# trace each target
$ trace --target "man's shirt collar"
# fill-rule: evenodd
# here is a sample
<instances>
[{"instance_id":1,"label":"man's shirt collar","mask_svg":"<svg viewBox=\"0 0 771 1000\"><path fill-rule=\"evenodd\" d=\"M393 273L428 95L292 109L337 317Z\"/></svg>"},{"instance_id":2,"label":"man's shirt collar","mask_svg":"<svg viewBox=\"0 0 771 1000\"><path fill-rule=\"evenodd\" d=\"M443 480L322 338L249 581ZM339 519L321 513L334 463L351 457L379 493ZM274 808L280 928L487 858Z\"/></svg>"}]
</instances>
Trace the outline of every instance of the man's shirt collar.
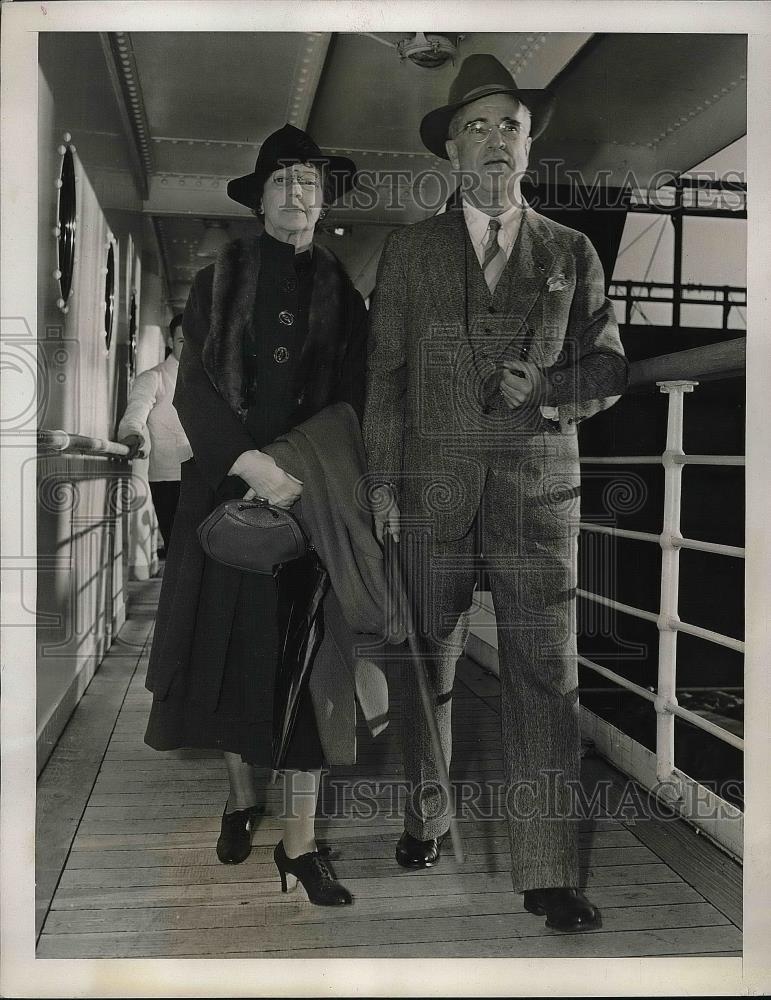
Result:
<instances>
[{"instance_id":1,"label":"man's shirt collar","mask_svg":"<svg viewBox=\"0 0 771 1000\"><path fill-rule=\"evenodd\" d=\"M490 221L493 217L480 210L463 198L462 205L466 226L473 245L478 255L483 252L482 248L487 236ZM525 202L521 205L514 205L498 216L494 216L501 224L501 229L497 240L508 256L516 238L522 218L522 214L527 206Z\"/></svg>"}]
</instances>

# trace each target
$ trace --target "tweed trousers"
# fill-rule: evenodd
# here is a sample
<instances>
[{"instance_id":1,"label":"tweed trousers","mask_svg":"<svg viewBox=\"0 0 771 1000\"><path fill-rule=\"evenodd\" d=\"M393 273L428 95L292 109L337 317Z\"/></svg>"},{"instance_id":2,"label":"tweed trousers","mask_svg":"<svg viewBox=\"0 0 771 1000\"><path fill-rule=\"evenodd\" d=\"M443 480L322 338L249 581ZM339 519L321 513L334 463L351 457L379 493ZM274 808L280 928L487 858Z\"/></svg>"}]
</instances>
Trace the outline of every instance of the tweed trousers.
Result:
<instances>
[{"instance_id":1,"label":"tweed trousers","mask_svg":"<svg viewBox=\"0 0 771 1000\"><path fill-rule=\"evenodd\" d=\"M580 748L575 604L578 516L553 520L549 537L512 530L511 473L490 468L475 523L462 539L443 541L435 537L427 521L411 524L409 516L403 519L399 552L401 569L411 600L423 658L435 698L436 714L446 760L450 763L452 744L452 694L456 662L462 653L468 632L468 615L481 566L485 567L496 614L501 688L501 735L505 781L495 801L501 803L508 827L514 890L578 885L577 838L578 823L573 790L579 778ZM403 662L402 750L408 788L404 828L420 841L442 835L448 828L447 804L441 793L430 737L420 706L419 689L408 660Z\"/></svg>"}]
</instances>

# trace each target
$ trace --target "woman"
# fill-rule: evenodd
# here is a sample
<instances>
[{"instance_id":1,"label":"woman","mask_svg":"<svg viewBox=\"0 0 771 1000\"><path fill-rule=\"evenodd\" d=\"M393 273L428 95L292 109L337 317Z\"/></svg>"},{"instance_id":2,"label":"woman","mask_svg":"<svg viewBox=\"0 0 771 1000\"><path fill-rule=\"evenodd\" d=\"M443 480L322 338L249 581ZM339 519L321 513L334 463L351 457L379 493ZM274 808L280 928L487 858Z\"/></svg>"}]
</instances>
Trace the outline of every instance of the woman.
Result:
<instances>
[{"instance_id":1,"label":"woman","mask_svg":"<svg viewBox=\"0 0 771 1000\"><path fill-rule=\"evenodd\" d=\"M275 669L279 638L276 622L276 587L272 577L240 572L203 557L195 527L220 501L244 496L248 489L287 509L302 497L303 485L261 448L337 400L347 402L362 416L366 343L366 308L333 254L313 242L314 230L324 208L352 186L355 165L344 157L324 157L309 135L287 124L263 142L253 173L229 182L228 195L265 221L262 235L226 245L213 264L196 274L184 315L185 342L174 403L193 449L193 459L183 465L181 497L162 589L147 679L154 696L145 742L158 749L193 747L223 750L231 783L216 852L223 863L239 863L249 855L257 798L253 765L270 766ZM286 761L287 817L274 855L285 892L287 872L302 881L311 901L324 906L351 903L351 897L322 859L315 842L314 821L323 751L310 696L305 692Z\"/></svg>"}]
</instances>

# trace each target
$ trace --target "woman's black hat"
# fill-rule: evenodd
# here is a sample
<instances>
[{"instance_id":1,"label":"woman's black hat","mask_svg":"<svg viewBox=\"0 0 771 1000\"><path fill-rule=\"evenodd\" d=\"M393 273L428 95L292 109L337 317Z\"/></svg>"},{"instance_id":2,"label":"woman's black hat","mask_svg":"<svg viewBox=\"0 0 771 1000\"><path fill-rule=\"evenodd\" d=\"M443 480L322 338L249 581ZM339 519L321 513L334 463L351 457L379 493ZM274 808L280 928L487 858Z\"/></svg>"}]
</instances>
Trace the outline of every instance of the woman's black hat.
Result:
<instances>
[{"instance_id":1,"label":"woman's black hat","mask_svg":"<svg viewBox=\"0 0 771 1000\"><path fill-rule=\"evenodd\" d=\"M258 210L265 182L272 173L287 166L298 163L308 163L320 168L323 177L325 202L331 204L353 187L356 167L353 161L345 157L323 154L313 139L305 132L287 123L283 127L266 138L261 146L253 172L229 181L226 194L233 200L251 209Z\"/></svg>"}]
</instances>

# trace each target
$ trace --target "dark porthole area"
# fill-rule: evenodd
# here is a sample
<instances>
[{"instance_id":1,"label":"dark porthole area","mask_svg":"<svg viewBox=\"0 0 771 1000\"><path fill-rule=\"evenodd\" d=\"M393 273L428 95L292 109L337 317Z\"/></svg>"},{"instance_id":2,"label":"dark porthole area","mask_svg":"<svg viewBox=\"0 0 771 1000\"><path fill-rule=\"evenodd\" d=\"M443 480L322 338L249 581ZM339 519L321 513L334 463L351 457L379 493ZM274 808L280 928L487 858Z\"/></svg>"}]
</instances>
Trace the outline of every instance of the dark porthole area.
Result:
<instances>
[{"instance_id":1,"label":"dark porthole area","mask_svg":"<svg viewBox=\"0 0 771 1000\"><path fill-rule=\"evenodd\" d=\"M77 207L74 158L71 146L64 149L59 181L58 215L57 224L57 276L60 294L59 306L64 309L71 293L74 267L75 249L76 213Z\"/></svg>"},{"instance_id":2,"label":"dark porthole area","mask_svg":"<svg viewBox=\"0 0 771 1000\"><path fill-rule=\"evenodd\" d=\"M115 253L113 241L108 244L105 273L104 306L104 323L105 343L108 350L110 347L113 331L114 319L115 279Z\"/></svg>"},{"instance_id":3,"label":"dark porthole area","mask_svg":"<svg viewBox=\"0 0 771 1000\"><path fill-rule=\"evenodd\" d=\"M136 292L132 289L129 310L129 347L128 356L129 374L132 379L135 373L136 363L137 327L137 313Z\"/></svg>"}]
</instances>

